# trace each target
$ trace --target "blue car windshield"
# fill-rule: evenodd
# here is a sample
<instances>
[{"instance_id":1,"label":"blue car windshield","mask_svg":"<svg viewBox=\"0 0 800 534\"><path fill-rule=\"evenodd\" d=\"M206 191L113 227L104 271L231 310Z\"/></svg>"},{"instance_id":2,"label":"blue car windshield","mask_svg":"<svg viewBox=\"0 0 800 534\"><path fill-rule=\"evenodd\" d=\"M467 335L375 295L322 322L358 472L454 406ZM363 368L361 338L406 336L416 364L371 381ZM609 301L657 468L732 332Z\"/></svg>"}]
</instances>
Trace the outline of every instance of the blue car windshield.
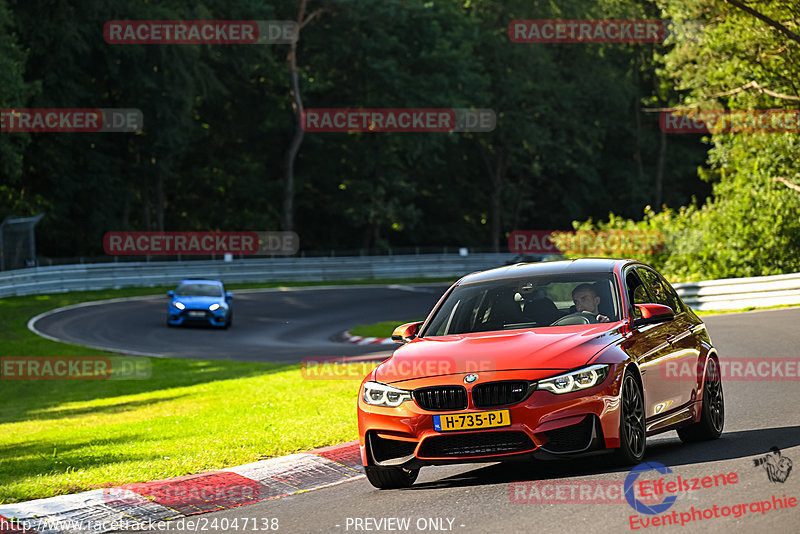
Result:
<instances>
[{"instance_id":1,"label":"blue car windshield","mask_svg":"<svg viewBox=\"0 0 800 534\"><path fill-rule=\"evenodd\" d=\"M219 286L214 284L192 283L180 284L175 292L176 295L187 296L222 297L222 288Z\"/></svg>"},{"instance_id":2,"label":"blue car windshield","mask_svg":"<svg viewBox=\"0 0 800 534\"><path fill-rule=\"evenodd\" d=\"M620 299L611 274L597 274L536 276L524 278L477 282L456 287L437 311L422 336L438 336L500 330L509 330L618 321L620 317Z\"/></svg>"}]
</instances>

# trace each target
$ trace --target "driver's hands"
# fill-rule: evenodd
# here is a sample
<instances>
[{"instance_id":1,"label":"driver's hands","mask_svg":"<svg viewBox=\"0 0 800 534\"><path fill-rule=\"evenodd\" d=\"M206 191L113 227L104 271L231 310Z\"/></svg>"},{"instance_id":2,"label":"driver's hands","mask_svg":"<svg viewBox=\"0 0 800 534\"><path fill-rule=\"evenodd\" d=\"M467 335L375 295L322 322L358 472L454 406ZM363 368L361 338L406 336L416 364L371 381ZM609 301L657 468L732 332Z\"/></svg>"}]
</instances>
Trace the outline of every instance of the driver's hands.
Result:
<instances>
[{"instance_id":1,"label":"driver's hands","mask_svg":"<svg viewBox=\"0 0 800 534\"><path fill-rule=\"evenodd\" d=\"M604 315L600 314L596 316L596 320L601 323L610 322L610 318Z\"/></svg>"}]
</instances>

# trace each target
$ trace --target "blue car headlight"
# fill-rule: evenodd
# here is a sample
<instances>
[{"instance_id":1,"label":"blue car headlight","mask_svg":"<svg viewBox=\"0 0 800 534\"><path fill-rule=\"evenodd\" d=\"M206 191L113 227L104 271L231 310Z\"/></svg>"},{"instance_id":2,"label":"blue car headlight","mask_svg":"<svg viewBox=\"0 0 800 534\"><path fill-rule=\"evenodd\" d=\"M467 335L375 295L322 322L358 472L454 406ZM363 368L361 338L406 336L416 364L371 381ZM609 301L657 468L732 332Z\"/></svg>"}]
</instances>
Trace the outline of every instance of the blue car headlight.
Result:
<instances>
[{"instance_id":1,"label":"blue car headlight","mask_svg":"<svg viewBox=\"0 0 800 534\"><path fill-rule=\"evenodd\" d=\"M210 305L209 308L210 311L214 311L220 308L221 307L220 304L216 303L214 303Z\"/></svg>"},{"instance_id":2,"label":"blue car headlight","mask_svg":"<svg viewBox=\"0 0 800 534\"><path fill-rule=\"evenodd\" d=\"M174 306L174 307L180 310L184 310L185 309L185 305L183 303L176 301L171 304Z\"/></svg>"}]
</instances>

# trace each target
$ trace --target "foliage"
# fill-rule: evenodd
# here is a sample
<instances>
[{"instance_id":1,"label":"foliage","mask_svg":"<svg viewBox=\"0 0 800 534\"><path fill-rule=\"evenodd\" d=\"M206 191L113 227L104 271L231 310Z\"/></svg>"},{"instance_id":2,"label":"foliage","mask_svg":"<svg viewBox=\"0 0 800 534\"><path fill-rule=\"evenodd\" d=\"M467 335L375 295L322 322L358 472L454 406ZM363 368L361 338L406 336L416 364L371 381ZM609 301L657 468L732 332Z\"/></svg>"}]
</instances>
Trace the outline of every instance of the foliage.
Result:
<instances>
[{"instance_id":1,"label":"foliage","mask_svg":"<svg viewBox=\"0 0 800 534\"><path fill-rule=\"evenodd\" d=\"M26 83L23 77L24 66L28 56L19 43L16 33L12 31L14 24L13 18L5 0L0 0L0 109L8 109L25 107L29 99L35 92L38 87L38 83ZM22 134L17 136L0 135L0 198L0 220L4 214L24 213L33 211L29 197L30 192L25 189L21 181L24 150L30 142L30 136Z\"/></svg>"},{"instance_id":2,"label":"foliage","mask_svg":"<svg viewBox=\"0 0 800 534\"><path fill-rule=\"evenodd\" d=\"M659 213L647 207L644 219L637 222L610 215L608 222L594 223L590 220L575 225L584 229L625 228L656 229L666 234L669 247L666 254L647 258L677 280L688 280L767 275L800 271L800 194L776 179L781 178L789 183L800 184L800 139L795 132L781 133L714 133L709 136L708 168L699 170L700 177L713 185L713 196L700 205L696 202L678 210L664 209ZM780 109L797 110L800 97L796 84L800 70L800 45L764 22L735 7L708 0L666 0L661 3L666 16L676 21L678 27L671 50L662 58L661 77L672 82L682 95L681 104L702 109ZM793 1L747 2L750 7L798 31L798 7Z\"/></svg>"},{"instance_id":3,"label":"foliage","mask_svg":"<svg viewBox=\"0 0 800 534\"><path fill-rule=\"evenodd\" d=\"M514 230L567 228L572 220L598 219L610 211L633 218L648 204L682 205L710 193L710 185L696 178L708 150L696 136L662 136L655 115L642 112L642 106L672 105L703 87L700 79L672 83L701 53L681 45L625 44L517 44L509 41L506 28L513 19L576 18L657 18L663 15L656 4L621 0L584 1L411 0L309 0L309 10L325 10L302 32L297 55L305 107L409 107L494 108L498 127L491 133L413 134L307 133L297 160L295 221L303 250L441 246L504 247L504 237ZM2 104L41 107L129 107L143 110L145 127L137 134L0 134L0 215L46 213L37 230L38 250L45 256L100 255L103 233L113 230L276 230L281 217L282 165L293 129L285 46L109 45L102 39L103 24L110 19L221 19L294 20L298 3L247 0L155 3L138 0L96 0L54 4L41 0L1 0L0 26L13 29L0 40L2 72L10 81L0 85ZM704 3L688 1L664 8L671 17L704 15Z\"/></svg>"}]
</instances>

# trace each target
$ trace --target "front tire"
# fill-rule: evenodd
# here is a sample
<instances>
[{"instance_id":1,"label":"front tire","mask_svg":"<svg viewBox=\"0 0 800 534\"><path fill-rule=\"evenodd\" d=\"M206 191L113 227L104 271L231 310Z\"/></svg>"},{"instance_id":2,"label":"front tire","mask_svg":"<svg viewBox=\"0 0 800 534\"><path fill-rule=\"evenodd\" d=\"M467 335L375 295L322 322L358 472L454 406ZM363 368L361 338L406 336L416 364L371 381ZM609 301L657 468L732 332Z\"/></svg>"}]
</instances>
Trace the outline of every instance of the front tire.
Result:
<instances>
[{"instance_id":1,"label":"front tire","mask_svg":"<svg viewBox=\"0 0 800 534\"><path fill-rule=\"evenodd\" d=\"M706 375L704 381L703 395L700 421L683 428L677 430L679 438L685 443L691 443L716 439L721 436L724 425L724 399L719 364L715 359L709 359L706 370Z\"/></svg>"},{"instance_id":2,"label":"front tire","mask_svg":"<svg viewBox=\"0 0 800 534\"><path fill-rule=\"evenodd\" d=\"M614 452L614 463L620 465L632 465L640 463L644 459L646 448L646 432L644 412L644 399L642 390L632 371L626 370L623 380L620 396L621 407L620 422L620 447Z\"/></svg>"},{"instance_id":3,"label":"front tire","mask_svg":"<svg viewBox=\"0 0 800 534\"><path fill-rule=\"evenodd\" d=\"M382 489L391 489L406 488L412 486L419 474L419 469L409 469L398 467L387 467L365 466L366 475L369 481L375 488Z\"/></svg>"}]
</instances>

